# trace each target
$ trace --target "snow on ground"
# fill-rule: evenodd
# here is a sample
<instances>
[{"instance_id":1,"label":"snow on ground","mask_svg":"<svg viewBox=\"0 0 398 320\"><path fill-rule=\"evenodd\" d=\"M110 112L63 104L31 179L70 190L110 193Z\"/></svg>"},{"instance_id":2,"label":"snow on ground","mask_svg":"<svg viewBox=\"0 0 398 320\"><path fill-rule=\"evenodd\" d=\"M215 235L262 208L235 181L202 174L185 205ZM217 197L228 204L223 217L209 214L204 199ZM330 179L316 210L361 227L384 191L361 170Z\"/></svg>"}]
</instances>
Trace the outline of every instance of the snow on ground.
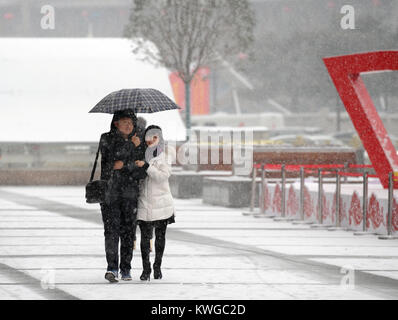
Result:
<instances>
[{"instance_id":1,"label":"snow on ground","mask_svg":"<svg viewBox=\"0 0 398 320\"><path fill-rule=\"evenodd\" d=\"M351 195L355 192L360 196L362 196L363 190L362 177L358 178L352 178L348 179L349 183L342 183L341 188L341 195ZM375 194L378 199L388 199L388 190L383 188L378 178L369 178L368 183L368 195ZM305 179L305 184L309 191L318 191L318 178L310 177ZM324 179L323 190L326 192L334 193L336 189L335 179L329 179ZM300 183L297 179L293 184L297 190L300 188ZM326 184L325 181L331 182Z\"/></svg>"},{"instance_id":2,"label":"snow on ground","mask_svg":"<svg viewBox=\"0 0 398 320\"><path fill-rule=\"evenodd\" d=\"M164 278L143 283L139 279L142 269L138 242L133 261L133 281L114 285L107 283L103 278L106 267L104 249L103 228L98 205L89 205L84 202L84 187L0 187L0 299L112 299L116 297L122 299L386 299L398 297L398 241L384 241L372 236L357 237L348 232L311 229L307 226L241 215L242 210L206 205L199 199L175 200L177 210L176 223L169 227L163 268ZM355 290L340 285L343 275L340 268L351 265L359 275L373 275L371 280L356 276ZM46 289L44 280L48 274L53 275L55 288Z\"/></svg>"}]
</instances>

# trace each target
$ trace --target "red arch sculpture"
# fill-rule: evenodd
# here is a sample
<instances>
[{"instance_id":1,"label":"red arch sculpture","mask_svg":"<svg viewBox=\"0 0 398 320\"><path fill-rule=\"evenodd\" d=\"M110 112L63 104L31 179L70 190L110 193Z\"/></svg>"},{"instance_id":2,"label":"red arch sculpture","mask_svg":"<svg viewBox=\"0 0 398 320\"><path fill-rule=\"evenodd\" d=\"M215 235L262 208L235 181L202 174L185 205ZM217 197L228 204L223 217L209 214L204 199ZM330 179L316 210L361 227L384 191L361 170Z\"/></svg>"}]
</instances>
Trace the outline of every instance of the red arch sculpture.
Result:
<instances>
[{"instance_id":1,"label":"red arch sculpture","mask_svg":"<svg viewBox=\"0 0 398 320\"><path fill-rule=\"evenodd\" d=\"M342 101L367 152L370 160L384 188L388 188L388 172L398 172L398 157L395 149L379 116L377 111L360 75L362 73L390 71L398 71L398 51L380 51L376 52L363 53L341 56L322 58ZM398 188L398 181L394 181L394 188Z\"/></svg>"}]
</instances>

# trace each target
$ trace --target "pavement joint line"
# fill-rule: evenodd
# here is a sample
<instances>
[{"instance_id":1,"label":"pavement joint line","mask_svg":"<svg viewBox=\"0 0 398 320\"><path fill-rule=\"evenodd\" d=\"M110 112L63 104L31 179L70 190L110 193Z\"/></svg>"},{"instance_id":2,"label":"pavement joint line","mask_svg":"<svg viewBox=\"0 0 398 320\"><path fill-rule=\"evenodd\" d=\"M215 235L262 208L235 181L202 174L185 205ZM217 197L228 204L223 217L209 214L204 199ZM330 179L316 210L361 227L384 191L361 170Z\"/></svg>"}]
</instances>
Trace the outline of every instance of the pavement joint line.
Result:
<instances>
[{"instance_id":1,"label":"pavement joint line","mask_svg":"<svg viewBox=\"0 0 398 320\"><path fill-rule=\"evenodd\" d=\"M339 286L341 285L338 283L307 283L296 282L291 283L277 282L276 283L270 282L215 282L204 283L200 282L167 282L160 280L153 279L151 282L146 281L134 280L126 282L119 282L119 284L126 285L135 285L139 284L146 285L207 285L205 286L223 285L280 285L278 286L284 285L288 286L295 285L306 285L311 286L315 285L322 286L328 286L332 285ZM110 284L106 282L82 282L77 283L69 282L57 282L55 286L59 286L84 285L104 285L114 286L114 284ZM0 283L0 286L8 286L25 285L34 284L34 282L20 282L18 283Z\"/></svg>"},{"instance_id":2,"label":"pavement joint line","mask_svg":"<svg viewBox=\"0 0 398 320\"><path fill-rule=\"evenodd\" d=\"M57 235L49 236L42 236L44 235L38 236L33 235L31 236L24 235L22 236L11 235L7 236L0 236L0 238L41 238L45 239L48 238L65 238L69 239L78 238L104 238L104 236L102 233L99 237L99 235L86 236L88 235L81 235L77 236L71 235L67 235L61 236Z\"/></svg>"},{"instance_id":3,"label":"pavement joint line","mask_svg":"<svg viewBox=\"0 0 398 320\"><path fill-rule=\"evenodd\" d=\"M43 217L40 219L39 219L36 217L33 218L35 219L25 219L24 222L27 223L32 223L37 224L35 223L46 224L58 224L71 223L75 223L75 222L68 219L61 219L63 218L58 219L57 217ZM20 222L20 219L17 219L20 217L15 217L15 219L1 219L1 215L0 218L0 223L15 223Z\"/></svg>"},{"instance_id":4,"label":"pavement joint line","mask_svg":"<svg viewBox=\"0 0 398 320\"><path fill-rule=\"evenodd\" d=\"M362 271L377 272L398 272L398 269L361 269Z\"/></svg>"},{"instance_id":5,"label":"pavement joint line","mask_svg":"<svg viewBox=\"0 0 398 320\"><path fill-rule=\"evenodd\" d=\"M0 247L22 247L20 246L27 247L59 247L57 246L64 247L89 247L98 246L98 244L93 243L83 244L85 245L79 244L57 243L54 244L52 243L30 244L28 244L22 243L24 244L0 244Z\"/></svg>"},{"instance_id":6,"label":"pavement joint line","mask_svg":"<svg viewBox=\"0 0 398 320\"><path fill-rule=\"evenodd\" d=\"M364 237L352 237L348 236L344 237L339 237L334 234L334 236L327 237L325 236L315 236L293 235L286 235L286 236L282 234L276 235L260 235L262 234L254 235L246 235L238 233L234 233L236 234L222 234L223 239L224 238L230 238L234 239L238 238L247 239L261 239L265 240L271 238L280 238L285 239L283 238L291 239L289 238L295 239L293 238L304 239L336 239L367 240L371 239L373 240L377 240L377 236L370 238L365 239ZM398 248L397 243L392 243L391 241L391 246L396 247ZM199 233L194 233L200 235L201 233L202 232L197 232ZM342 246L345 244L343 243L340 245ZM184 230L182 229L177 229L180 230ZM202 229L205 230L207 229Z\"/></svg>"},{"instance_id":7,"label":"pavement joint line","mask_svg":"<svg viewBox=\"0 0 398 320\"><path fill-rule=\"evenodd\" d=\"M162 267L162 270L241 270L264 271L281 271L280 268L236 268L232 267L232 268L217 267L211 268L213 267L180 267L176 268L168 267ZM73 267L67 268L65 267L57 268L55 266L54 270L60 270L64 271L71 270L69 271L78 270L102 270L105 268L101 267L84 267L86 268L80 267ZM42 270L42 268L17 268L17 270L24 271L29 271ZM284 268L283 271L288 270L297 270L294 268ZM139 269L133 268L132 267L132 272L137 270ZM2 270L1 266L0 270ZM374 271L378 271L380 270L376 270Z\"/></svg>"},{"instance_id":8,"label":"pavement joint line","mask_svg":"<svg viewBox=\"0 0 398 320\"><path fill-rule=\"evenodd\" d=\"M240 268L234 267L230 268L220 267L180 267L176 268L170 267L162 267L162 270L239 270L244 271L242 270L249 271L281 271L281 268ZM103 270L103 267L90 267L92 268L84 267L68 267L70 268L63 267L59 268L55 267L51 269L62 271L86 270ZM398 269L371 269L355 268L358 270L370 272L398 272ZM17 270L24 271L33 271L37 270L38 271L43 269L41 268L16 268ZM283 272L287 270L297 270L297 268L283 268ZM139 270L132 267L132 271ZM0 270L4 270L4 269L0 267Z\"/></svg>"},{"instance_id":9,"label":"pavement joint line","mask_svg":"<svg viewBox=\"0 0 398 320\"><path fill-rule=\"evenodd\" d=\"M26 211L41 211L41 210L33 208L31 209L24 209L8 208L9 209L5 208L0 208L0 212L3 211L8 211L6 212L11 211L23 212Z\"/></svg>"},{"instance_id":10,"label":"pavement joint line","mask_svg":"<svg viewBox=\"0 0 398 320\"><path fill-rule=\"evenodd\" d=\"M319 231L321 230L311 229L301 228L297 229L293 228L268 228L252 227L254 228L246 227L241 228L229 227L195 227L177 228L175 227L172 229L177 230L268 230L273 231L271 230L280 231L286 230L289 231L293 230L296 231Z\"/></svg>"},{"instance_id":11,"label":"pavement joint line","mask_svg":"<svg viewBox=\"0 0 398 320\"><path fill-rule=\"evenodd\" d=\"M0 238L14 238L12 237L19 238L69 238L67 239L74 238L103 238L103 234L99 235L47 235L9 235L3 236L5 235L0 235ZM237 237L244 238L259 238L263 239L272 238L297 238L297 236L289 236L285 237L281 236L244 236L239 235L235 236L227 236L223 235L224 238L232 238L236 239ZM301 237L300 235L300 239L309 239L328 238L326 237Z\"/></svg>"},{"instance_id":12,"label":"pavement joint line","mask_svg":"<svg viewBox=\"0 0 398 320\"><path fill-rule=\"evenodd\" d=\"M103 238L103 233L101 236L97 235L80 235L76 236L70 235L55 235L51 236L47 235L11 235L5 236L1 235L0 238L44 238L42 239L51 238L65 238L69 239L78 238Z\"/></svg>"},{"instance_id":13,"label":"pavement joint line","mask_svg":"<svg viewBox=\"0 0 398 320\"><path fill-rule=\"evenodd\" d=\"M398 256L360 256L332 255L326 255L322 256L316 255L298 255L296 256L304 257L310 259L362 259L386 259L391 260L398 259ZM103 257L103 254L48 254L26 255L1 255L0 253L0 257L7 258L29 258L36 257L40 258L45 257ZM220 257L233 257L241 255L240 253L232 254L225 254L216 253L212 254L196 254L193 256L204 257L213 257L211 256ZM186 257L190 255L184 254L166 254L165 252L164 257ZM245 256L257 256L257 254L245 254ZM139 253L139 251L136 252Z\"/></svg>"},{"instance_id":14,"label":"pavement joint line","mask_svg":"<svg viewBox=\"0 0 398 320\"><path fill-rule=\"evenodd\" d=\"M14 218L16 219L8 220L1 219L2 223L4 221L17 221L16 217L17 218L51 218L55 217L50 215L52 214L44 215L12 215L8 215L0 214L0 218L6 217L7 218Z\"/></svg>"},{"instance_id":15,"label":"pavement joint line","mask_svg":"<svg viewBox=\"0 0 398 320\"><path fill-rule=\"evenodd\" d=\"M8 228L0 228L0 230L103 230L103 228L92 228L66 227L32 227L34 228L26 227L18 227L12 228L14 227L10 227Z\"/></svg>"},{"instance_id":16,"label":"pavement joint line","mask_svg":"<svg viewBox=\"0 0 398 320\"><path fill-rule=\"evenodd\" d=\"M343 245L345 244L337 245L316 245L302 244L304 245L296 244L263 244L259 242L255 245L259 246L272 247L312 247L316 248L323 247L346 247L365 248L380 248L378 247L387 248L395 248L395 246L381 245L373 245L375 246L367 245Z\"/></svg>"},{"instance_id":17,"label":"pavement joint line","mask_svg":"<svg viewBox=\"0 0 398 320\"><path fill-rule=\"evenodd\" d=\"M62 257L69 258L74 257L78 258L79 257L97 257L104 258L104 254L41 254L31 255L33 254L27 255L11 255L7 254L9 255L0 255L1 258L53 258L58 257L56 258ZM188 257L192 256L197 257L232 257L241 256L241 254L240 253L232 254L221 254L217 253L211 254L200 254L190 255L185 253L179 254L166 254L165 252L164 257ZM256 254L252 254L250 255L246 254L245 256L256 256Z\"/></svg>"},{"instance_id":18,"label":"pavement joint line","mask_svg":"<svg viewBox=\"0 0 398 320\"><path fill-rule=\"evenodd\" d=\"M29 229L36 230L49 230L53 229L56 230L60 229L71 230L103 230L103 228L99 227L98 228L94 227L0 227L0 230L25 230ZM297 229L275 228L210 228L212 227L206 228L181 228L171 227L167 229L170 230L174 230L178 231L183 230L267 230L274 231L272 230L278 231L291 230L295 230Z\"/></svg>"},{"instance_id":19,"label":"pavement joint line","mask_svg":"<svg viewBox=\"0 0 398 320\"><path fill-rule=\"evenodd\" d=\"M329 264L308 259L302 256L294 256L269 250L258 248L252 245L244 245L206 236L201 236L187 232L171 228L167 235L171 239L186 242L211 246L237 252L254 253L252 254L263 255L274 258L297 265L316 268L329 272L329 276L337 274L339 277L341 268ZM55 201L50 200L35 196L23 195L13 192L0 190L0 195L6 195L8 200L20 204L25 204L31 207L42 207L46 202L45 210L52 212L64 214L71 216L67 212L84 211L88 210L68 204L63 204L64 211L56 210L60 203ZM356 273L356 279L367 280L367 285L361 288L365 290L368 289L378 293L386 297L390 296L392 292L385 293L385 288L383 285L398 287L398 280L386 277L364 272L358 270ZM103 223L98 215L95 220L93 216L86 215L74 216L74 218L90 222ZM398 292L395 292L396 296L398 296ZM371 290L368 285L372 286ZM251 227L247 229L253 230Z\"/></svg>"},{"instance_id":20,"label":"pavement joint line","mask_svg":"<svg viewBox=\"0 0 398 320\"><path fill-rule=\"evenodd\" d=\"M0 242L0 247L40 247L47 246L45 247L58 246L69 246L73 247L76 246L82 247L91 246L98 246L98 243L79 244L61 243L50 244L46 243L30 244L1 244ZM290 244L280 245L270 244L270 245L258 243L256 246L273 247L313 247L320 248L326 247L330 248L343 246L344 245L320 245L316 246L310 245L288 245ZM372 246L350 245L345 245L343 247L368 248L375 248L373 247L380 248L378 247L385 248L390 248L390 246ZM393 257L398 258L398 255L391 255L389 256L383 256L383 258L388 257ZM289 254L296 256L307 256L300 254Z\"/></svg>"},{"instance_id":21,"label":"pavement joint line","mask_svg":"<svg viewBox=\"0 0 398 320\"><path fill-rule=\"evenodd\" d=\"M300 256L307 258L308 259L345 259L343 258L350 259L398 259L398 256L383 256L357 255L310 255L306 255L304 254Z\"/></svg>"},{"instance_id":22,"label":"pavement joint line","mask_svg":"<svg viewBox=\"0 0 398 320\"><path fill-rule=\"evenodd\" d=\"M21 284L16 282L21 279L25 281L27 288L47 299L68 300L77 300L78 298L60 289L56 288L49 290L44 290L41 286L41 281L17 269L13 268L6 264L0 262L0 267L2 271L6 273L6 276L17 281L12 284L17 285ZM0 285L4 285L1 282Z\"/></svg>"}]
</instances>

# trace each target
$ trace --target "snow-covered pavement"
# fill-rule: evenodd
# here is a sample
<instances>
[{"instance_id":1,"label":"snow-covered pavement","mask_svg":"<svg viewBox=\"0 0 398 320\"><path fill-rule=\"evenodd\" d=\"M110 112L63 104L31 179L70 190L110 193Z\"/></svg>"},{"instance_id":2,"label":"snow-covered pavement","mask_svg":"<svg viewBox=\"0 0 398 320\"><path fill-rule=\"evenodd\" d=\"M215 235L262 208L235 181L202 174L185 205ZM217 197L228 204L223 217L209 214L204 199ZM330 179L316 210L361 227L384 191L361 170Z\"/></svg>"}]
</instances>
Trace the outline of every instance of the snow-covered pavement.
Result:
<instances>
[{"instance_id":1,"label":"snow-covered pavement","mask_svg":"<svg viewBox=\"0 0 398 320\"><path fill-rule=\"evenodd\" d=\"M98 205L87 205L84 199L84 187L0 187L0 299L398 299L398 240L380 240L373 236L355 236L350 232L312 229L308 226L251 217L241 215L242 210L211 206L202 204L200 199L188 200L175 199L177 209L176 222L168 228L162 280L140 281L141 261L138 243L133 259L133 281L114 284L110 284L103 278L106 267L102 222ZM344 268L353 270L344 274Z\"/></svg>"}]
</instances>

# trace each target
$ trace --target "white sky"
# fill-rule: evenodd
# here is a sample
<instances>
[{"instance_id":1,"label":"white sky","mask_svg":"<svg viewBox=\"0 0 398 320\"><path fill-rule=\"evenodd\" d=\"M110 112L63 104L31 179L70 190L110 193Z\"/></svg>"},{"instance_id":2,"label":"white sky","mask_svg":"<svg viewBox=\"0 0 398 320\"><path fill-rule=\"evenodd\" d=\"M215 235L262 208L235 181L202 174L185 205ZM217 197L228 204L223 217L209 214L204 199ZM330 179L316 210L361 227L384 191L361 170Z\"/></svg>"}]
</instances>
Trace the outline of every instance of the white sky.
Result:
<instances>
[{"instance_id":1,"label":"white sky","mask_svg":"<svg viewBox=\"0 0 398 320\"><path fill-rule=\"evenodd\" d=\"M0 141L52 142L57 141L98 141L101 133L108 131L112 115L108 114L88 114L89 110L108 93L125 88L156 88L174 100L167 69L159 68L135 59L130 47L130 41L126 39L96 38L0 38L0 68L1 72L0 83ZM156 124L162 127L166 140L185 140L185 128L177 110L152 114L138 114L147 119L148 124Z\"/></svg>"}]
</instances>

